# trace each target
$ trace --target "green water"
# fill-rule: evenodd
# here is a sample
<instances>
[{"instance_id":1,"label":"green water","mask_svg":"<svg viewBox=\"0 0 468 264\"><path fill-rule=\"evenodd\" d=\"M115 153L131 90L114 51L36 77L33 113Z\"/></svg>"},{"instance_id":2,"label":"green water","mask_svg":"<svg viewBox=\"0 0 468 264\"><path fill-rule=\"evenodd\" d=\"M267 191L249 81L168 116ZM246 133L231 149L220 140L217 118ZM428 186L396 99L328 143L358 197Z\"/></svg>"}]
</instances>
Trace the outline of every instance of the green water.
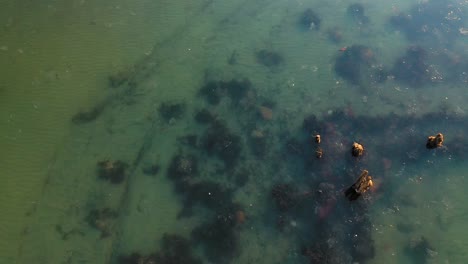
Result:
<instances>
[{"instance_id":1,"label":"green water","mask_svg":"<svg viewBox=\"0 0 468 264\"><path fill-rule=\"evenodd\" d=\"M468 259L465 225L468 212L464 187L467 183L466 146L466 84L468 36L460 33L449 45L425 44L432 55L442 53L449 59L438 63L440 68L465 67L465 77L457 81L445 79L415 87L391 78L382 83L366 82L355 86L334 72L335 59L344 53L338 49L358 44L369 46L379 63L391 66L414 42L389 24L389 17L409 10L417 1L362 1L370 24L358 24L346 14L349 3L342 1L321 2L286 1L120 1L94 2L84 1L40 1L24 3L4 1L0 10L0 116L1 176L0 263L116 263L119 257L136 252L146 255L159 251L163 234L176 234L189 239L195 255L205 263L310 263L300 250L320 240L314 207L320 208L314 197L306 199L291 212L279 213L270 193L274 184L284 182L298 184L301 192L316 192L318 181L336 184L337 204L325 229L337 235L327 243L348 246L348 219L360 207L347 203L339 190L354 182L349 172L366 167L375 178L376 188L357 203L366 207L365 216L376 254L367 263L465 263ZM234 232L238 245L232 245L232 256L209 262L209 252L218 250L198 241L192 232L221 212L195 204L191 217L178 217L186 202L184 194L174 190L175 184L167 175L174 155L192 153L198 158L199 179L216 182L232 191L232 202L240 204L246 220L237 220ZM240 157L232 171L247 170L250 177L244 186L237 185L221 160L203 149L200 143L194 147L182 144L180 138L187 135L197 135L200 141L209 127L194 121L195 114L204 107L221 118L231 133L239 136ZM321 164L312 157L312 167L302 165L310 159L287 151L289 138L307 139L301 127L305 118L313 114L324 120L320 129L324 142L324 159ZM217 106L210 105L198 92L209 81L242 80L248 78L252 89L237 103L225 93ZM125 182L115 185L97 177L97 163L104 160L121 160L128 164ZM339 152L354 140L364 141L370 157L359 163L345 163L340 155L328 160L326 147ZM110 208L118 214L107 227L110 235L105 237L86 220L91 209ZM385 139L396 145L400 132L414 141L398 143L411 145L420 138L421 149L410 150L397 157L385 151ZM301 30L298 26L300 15L310 7L321 16L320 29ZM339 127L347 121L377 116L389 122L388 126L373 119L366 132ZM269 68L259 63L256 54L264 49L281 55L284 62ZM422 261L415 252L407 254L407 247L423 236L429 241L428 258ZM446 135L446 148L429 151L424 148L426 137L438 132ZM158 111L163 103L185 105L183 114L165 120ZM264 155L253 155L250 146L256 142L252 134L260 131L268 146ZM72 122L72 116L99 108L96 119L80 123ZM339 27L343 41L336 44L328 38L327 30ZM460 19L466 29L466 2L455 2L462 13ZM272 110L272 119L260 117L259 106L266 106ZM161 167L157 175L148 175L143 171L154 163ZM442 112L446 115L430 124L422 122L433 114ZM285 230L279 231L276 224L280 214L286 218ZM124 77L125 81L112 87L108 76ZM313 153L314 144L305 144L307 154ZM394 131L401 119L404 131ZM334 117L341 111L345 116Z\"/></svg>"}]
</instances>

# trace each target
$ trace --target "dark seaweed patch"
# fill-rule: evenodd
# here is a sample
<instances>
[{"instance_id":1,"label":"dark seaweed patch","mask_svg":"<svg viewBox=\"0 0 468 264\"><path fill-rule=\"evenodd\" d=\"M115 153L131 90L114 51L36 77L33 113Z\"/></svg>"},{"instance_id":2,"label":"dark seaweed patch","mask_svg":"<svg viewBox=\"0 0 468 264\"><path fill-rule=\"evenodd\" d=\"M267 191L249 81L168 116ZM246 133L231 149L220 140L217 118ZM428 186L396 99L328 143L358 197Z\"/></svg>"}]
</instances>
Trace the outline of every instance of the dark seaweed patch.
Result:
<instances>
[{"instance_id":1,"label":"dark seaweed patch","mask_svg":"<svg viewBox=\"0 0 468 264\"><path fill-rule=\"evenodd\" d=\"M247 79L244 79L241 81L233 79L233 80L226 82L222 82L222 87L226 90L227 94L231 99L234 103L238 104L239 103L247 96L248 92L252 90L252 86L251 82Z\"/></svg>"},{"instance_id":2,"label":"dark seaweed patch","mask_svg":"<svg viewBox=\"0 0 468 264\"><path fill-rule=\"evenodd\" d=\"M120 71L115 74L109 76L108 80L111 87L114 88L118 87L126 83L130 84L134 82L134 76L136 72L134 68L132 67L127 68L127 69Z\"/></svg>"},{"instance_id":3,"label":"dark seaweed patch","mask_svg":"<svg viewBox=\"0 0 468 264\"><path fill-rule=\"evenodd\" d=\"M284 60L282 56L278 53L273 51L263 49L255 53L256 59L258 63L270 68L278 66L284 62Z\"/></svg>"},{"instance_id":4,"label":"dark seaweed patch","mask_svg":"<svg viewBox=\"0 0 468 264\"><path fill-rule=\"evenodd\" d=\"M179 154L174 156L170 164L168 171L168 177L175 183L176 190L181 191L186 190L198 175L198 161L195 156L191 155L185 155Z\"/></svg>"},{"instance_id":5,"label":"dark seaweed patch","mask_svg":"<svg viewBox=\"0 0 468 264\"><path fill-rule=\"evenodd\" d=\"M192 238L197 244L201 246L207 258L214 263L228 263L239 254L240 250L239 238L239 234L236 228L236 218L235 213L238 209L234 206L231 210L225 211L224 213L218 212L216 216L209 222L202 224L194 229L192 232Z\"/></svg>"},{"instance_id":6,"label":"dark seaweed patch","mask_svg":"<svg viewBox=\"0 0 468 264\"><path fill-rule=\"evenodd\" d=\"M219 157L224 163L226 168L233 168L237 163L239 159L241 152L242 145L241 140L239 136L234 134L221 122L216 122L209 127L206 131L201 140L201 144L204 149L209 155L213 155Z\"/></svg>"},{"instance_id":7,"label":"dark seaweed patch","mask_svg":"<svg viewBox=\"0 0 468 264\"><path fill-rule=\"evenodd\" d=\"M205 85L201 87L199 91L199 95L205 97L205 98L208 103L212 105L216 105L220 102L222 94L222 89L219 84L219 82L212 81L208 81Z\"/></svg>"},{"instance_id":8,"label":"dark seaweed patch","mask_svg":"<svg viewBox=\"0 0 468 264\"><path fill-rule=\"evenodd\" d=\"M200 123L201 124L210 124L216 121L216 116L210 112L210 111L205 108L196 113L194 118L196 122Z\"/></svg>"},{"instance_id":9,"label":"dark seaweed patch","mask_svg":"<svg viewBox=\"0 0 468 264\"><path fill-rule=\"evenodd\" d=\"M232 191L228 189L217 183L210 181L203 181L192 184L185 194L185 198L184 207L189 208L196 204L203 206L212 210L218 211L222 210L227 206L231 205L232 195Z\"/></svg>"},{"instance_id":10,"label":"dark seaweed patch","mask_svg":"<svg viewBox=\"0 0 468 264\"><path fill-rule=\"evenodd\" d=\"M128 256L121 256L119 259L119 263L126 264L184 264L202 264L203 262L197 257L193 256L192 247L190 241L183 237L179 235L173 234L164 234L160 251L153 253L149 255L145 256L139 253L133 253Z\"/></svg>"},{"instance_id":11,"label":"dark seaweed patch","mask_svg":"<svg viewBox=\"0 0 468 264\"><path fill-rule=\"evenodd\" d=\"M368 16L365 15L365 11L364 6L360 3L354 3L350 5L349 5L347 9L347 14L352 18L359 24L367 24L369 23L369 19Z\"/></svg>"},{"instance_id":12,"label":"dark seaweed patch","mask_svg":"<svg viewBox=\"0 0 468 264\"><path fill-rule=\"evenodd\" d=\"M153 176L159 173L160 169L160 166L157 164L153 164L151 165L145 166L142 170L144 174L148 175Z\"/></svg>"},{"instance_id":13,"label":"dark seaweed patch","mask_svg":"<svg viewBox=\"0 0 468 264\"><path fill-rule=\"evenodd\" d=\"M248 170L243 168L238 170L237 170L234 172L230 173L230 178L232 178L237 187L243 187L249 180L250 174Z\"/></svg>"},{"instance_id":14,"label":"dark seaweed patch","mask_svg":"<svg viewBox=\"0 0 468 264\"><path fill-rule=\"evenodd\" d=\"M159 106L158 111L162 119L168 122L172 120L178 119L182 117L185 112L186 108L186 107L185 103L176 103L164 102Z\"/></svg>"},{"instance_id":15,"label":"dark seaweed patch","mask_svg":"<svg viewBox=\"0 0 468 264\"><path fill-rule=\"evenodd\" d=\"M278 184L274 186L271 192L271 194L274 200L277 207L280 211L287 211L294 207L298 202L296 192L297 194L297 188L294 186L290 184L282 183L283 184Z\"/></svg>"},{"instance_id":16,"label":"dark seaweed patch","mask_svg":"<svg viewBox=\"0 0 468 264\"><path fill-rule=\"evenodd\" d=\"M251 82L247 79L239 80L233 79L228 81L210 81L205 84L199 91L199 95L204 97L209 104L213 105L217 105L221 100L223 96L229 96L231 100L234 104L238 104L248 95L249 91L253 91ZM277 55L269 55L265 62L269 63L273 63L278 62L276 56Z\"/></svg>"},{"instance_id":17,"label":"dark seaweed patch","mask_svg":"<svg viewBox=\"0 0 468 264\"><path fill-rule=\"evenodd\" d=\"M198 147L198 135L194 134L187 134L187 135L177 138L178 142L183 145L186 146L196 148Z\"/></svg>"},{"instance_id":18,"label":"dark seaweed patch","mask_svg":"<svg viewBox=\"0 0 468 264\"><path fill-rule=\"evenodd\" d=\"M343 36L342 29L341 31L338 27L334 27L327 30L327 36L330 41L336 44L341 43L343 40Z\"/></svg>"},{"instance_id":19,"label":"dark seaweed patch","mask_svg":"<svg viewBox=\"0 0 468 264\"><path fill-rule=\"evenodd\" d=\"M76 114L72 117L72 122L75 124L79 125L89 123L95 121L103 112L106 104L104 103L100 103L91 109L87 111L82 111Z\"/></svg>"},{"instance_id":20,"label":"dark seaweed patch","mask_svg":"<svg viewBox=\"0 0 468 264\"><path fill-rule=\"evenodd\" d=\"M431 246L429 242L425 237L421 236L422 237L413 238L406 247L405 249L405 253L413 262L414 263L429 263L431 256L431 252L434 252L434 248Z\"/></svg>"},{"instance_id":21,"label":"dark seaweed patch","mask_svg":"<svg viewBox=\"0 0 468 264\"><path fill-rule=\"evenodd\" d=\"M107 180L112 183L114 184L118 184L124 181L126 176L126 171L129 165L124 162L119 160L114 161L108 160L104 160L106 161L102 161L98 162L97 166L98 170L98 177L102 179Z\"/></svg>"},{"instance_id":22,"label":"dark seaweed patch","mask_svg":"<svg viewBox=\"0 0 468 264\"><path fill-rule=\"evenodd\" d=\"M447 1L432 0L430 1L424 1L412 6L410 10L409 14L401 13L390 18L390 23L395 27L403 31L408 39L413 40L423 41L430 45L434 43L438 43L446 45L451 45L453 39L459 35L458 29L464 25L464 19L463 8L455 2Z\"/></svg>"},{"instance_id":23,"label":"dark seaweed patch","mask_svg":"<svg viewBox=\"0 0 468 264\"><path fill-rule=\"evenodd\" d=\"M369 71L371 64L374 60L374 56L372 50L366 46L360 45L353 45L341 53L336 59L334 69L337 74L344 79L345 79L354 84L358 85L367 80L370 74Z\"/></svg>"},{"instance_id":24,"label":"dark seaweed patch","mask_svg":"<svg viewBox=\"0 0 468 264\"><path fill-rule=\"evenodd\" d=\"M427 61L428 55L426 50L419 46L410 46L406 51L405 55L399 58L395 63L393 67L392 72L396 80L406 83L413 86L421 86L431 80L431 71L429 65Z\"/></svg>"},{"instance_id":25,"label":"dark seaweed patch","mask_svg":"<svg viewBox=\"0 0 468 264\"><path fill-rule=\"evenodd\" d=\"M317 13L313 10L309 8L304 11L301 16L299 20L299 25L302 30L310 30L312 29L319 30L321 25L321 19Z\"/></svg>"},{"instance_id":26,"label":"dark seaweed patch","mask_svg":"<svg viewBox=\"0 0 468 264\"><path fill-rule=\"evenodd\" d=\"M95 209L91 210L85 220L92 227L100 231L101 233L101 238L103 238L107 237L111 235L112 227L115 218L119 217L118 216L117 212L109 208L103 208L101 209Z\"/></svg>"}]
</instances>

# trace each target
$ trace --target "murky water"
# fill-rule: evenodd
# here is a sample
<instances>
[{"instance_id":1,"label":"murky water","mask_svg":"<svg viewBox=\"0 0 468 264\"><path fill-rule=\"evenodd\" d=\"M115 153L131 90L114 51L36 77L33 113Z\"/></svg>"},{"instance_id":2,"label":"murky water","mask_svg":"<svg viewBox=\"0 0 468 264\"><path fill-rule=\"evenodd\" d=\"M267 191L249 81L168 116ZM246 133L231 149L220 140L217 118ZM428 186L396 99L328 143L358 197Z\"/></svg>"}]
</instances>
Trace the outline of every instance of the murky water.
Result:
<instances>
[{"instance_id":1,"label":"murky water","mask_svg":"<svg viewBox=\"0 0 468 264\"><path fill-rule=\"evenodd\" d=\"M351 3L344 1L315 2L291 1L119 1L93 3L85 1L39 1L24 3L5 0L0 11L0 109L1 174L0 263L464 263L468 258L465 225L468 214L464 189L467 174L466 153L468 57L467 14L468 3L461 1L366 1ZM368 170L374 185L352 202L343 193L356 181L363 170ZM444 134L443 145L433 149L425 148L428 135ZM350 155L353 141L365 146L362 157ZM321 134L320 144L313 136Z\"/></svg>"}]
</instances>

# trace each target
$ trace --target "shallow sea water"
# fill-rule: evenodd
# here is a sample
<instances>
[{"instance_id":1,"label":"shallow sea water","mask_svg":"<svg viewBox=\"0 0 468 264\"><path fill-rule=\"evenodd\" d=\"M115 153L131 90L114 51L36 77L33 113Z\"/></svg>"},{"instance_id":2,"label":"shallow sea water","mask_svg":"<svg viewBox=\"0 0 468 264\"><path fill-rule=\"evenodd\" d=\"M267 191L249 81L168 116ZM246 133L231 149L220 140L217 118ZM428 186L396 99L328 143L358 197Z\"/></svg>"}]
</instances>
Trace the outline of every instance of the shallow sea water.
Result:
<instances>
[{"instance_id":1,"label":"shallow sea water","mask_svg":"<svg viewBox=\"0 0 468 264\"><path fill-rule=\"evenodd\" d=\"M85 1L17 3L11 0L2 2L0 28L0 111L1 176L0 263L164 263L465 263L468 258L465 223L468 217L466 152L468 58L467 1L362 1L351 9L347 1L182 1L119 0L94 3ZM343 194L365 168L374 178L374 188L350 203ZM125 179L117 183L100 177L99 163L123 161ZM425 146L427 137L440 132L445 135L444 147L428 150ZM354 140L365 146L364 156L354 159L349 151ZM317 15L321 21L300 23L304 12ZM323 137L319 146L313 141L315 133ZM343 73L336 72L338 62L344 62ZM324 157L317 159L315 150L322 148Z\"/></svg>"}]
</instances>

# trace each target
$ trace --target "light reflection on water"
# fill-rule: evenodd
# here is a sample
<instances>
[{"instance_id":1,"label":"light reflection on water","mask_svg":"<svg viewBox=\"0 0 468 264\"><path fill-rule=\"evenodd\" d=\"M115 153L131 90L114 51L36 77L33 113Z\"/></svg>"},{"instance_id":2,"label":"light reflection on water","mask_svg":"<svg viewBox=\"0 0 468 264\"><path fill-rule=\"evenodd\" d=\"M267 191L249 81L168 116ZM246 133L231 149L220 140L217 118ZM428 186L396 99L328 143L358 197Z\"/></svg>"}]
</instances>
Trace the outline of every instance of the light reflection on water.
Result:
<instances>
[{"instance_id":1,"label":"light reflection on water","mask_svg":"<svg viewBox=\"0 0 468 264\"><path fill-rule=\"evenodd\" d=\"M340 2L326 4L257 1L247 2L142 3L133 6L111 5L88 10L115 10L109 18L95 13L84 20L92 29L102 26L114 34L138 37L133 31L147 19L155 23L140 32L157 31L139 39L150 44L135 44L129 36L127 44L146 46L128 57L131 62L94 73L100 81L94 84L91 102L66 107L68 114L54 120L70 129L45 164L44 182L23 188L23 192L37 193L27 198L25 219L19 235L9 235L14 243L0 260L48 263L152 263L352 263L430 263L459 262L464 259L465 179L466 119L466 38L459 29L465 27L466 4L435 1L418 4L363 3L349 6ZM354 202L347 201L343 193L357 178L364 168L373 176L374 187ZM64 86L71 85L75 65L64 63L69 71L43 69L47 85L63 81ZM431 150L425 148L426 138L439 132L445 135L444 147ZM349 149L354 141L364 144L364 156L353 158ZM2 56L14 57L12 45L0 43ZM116 48L100 61L108 66L111 57L126 50ZM78 27L83 33L83 42L103 36L90 36L90 29ZM82 50L84 59L92 64L94 51ZM15 187L8 187L12 204L26 204L14 200ZM70 10L86 13L87 6L82 4ZM321 144L314 143L314 134L321 134ZM64 100L72 101L73 96L57 93ZM323 158L316 159L318 147L323 151ZM18 152L35 151L24 146ZM49 105L46 97L38 105ZM154 13L144 10L148 4ZM7 96L13 93L5 87Z\"/></svg>"}]
</instances>

